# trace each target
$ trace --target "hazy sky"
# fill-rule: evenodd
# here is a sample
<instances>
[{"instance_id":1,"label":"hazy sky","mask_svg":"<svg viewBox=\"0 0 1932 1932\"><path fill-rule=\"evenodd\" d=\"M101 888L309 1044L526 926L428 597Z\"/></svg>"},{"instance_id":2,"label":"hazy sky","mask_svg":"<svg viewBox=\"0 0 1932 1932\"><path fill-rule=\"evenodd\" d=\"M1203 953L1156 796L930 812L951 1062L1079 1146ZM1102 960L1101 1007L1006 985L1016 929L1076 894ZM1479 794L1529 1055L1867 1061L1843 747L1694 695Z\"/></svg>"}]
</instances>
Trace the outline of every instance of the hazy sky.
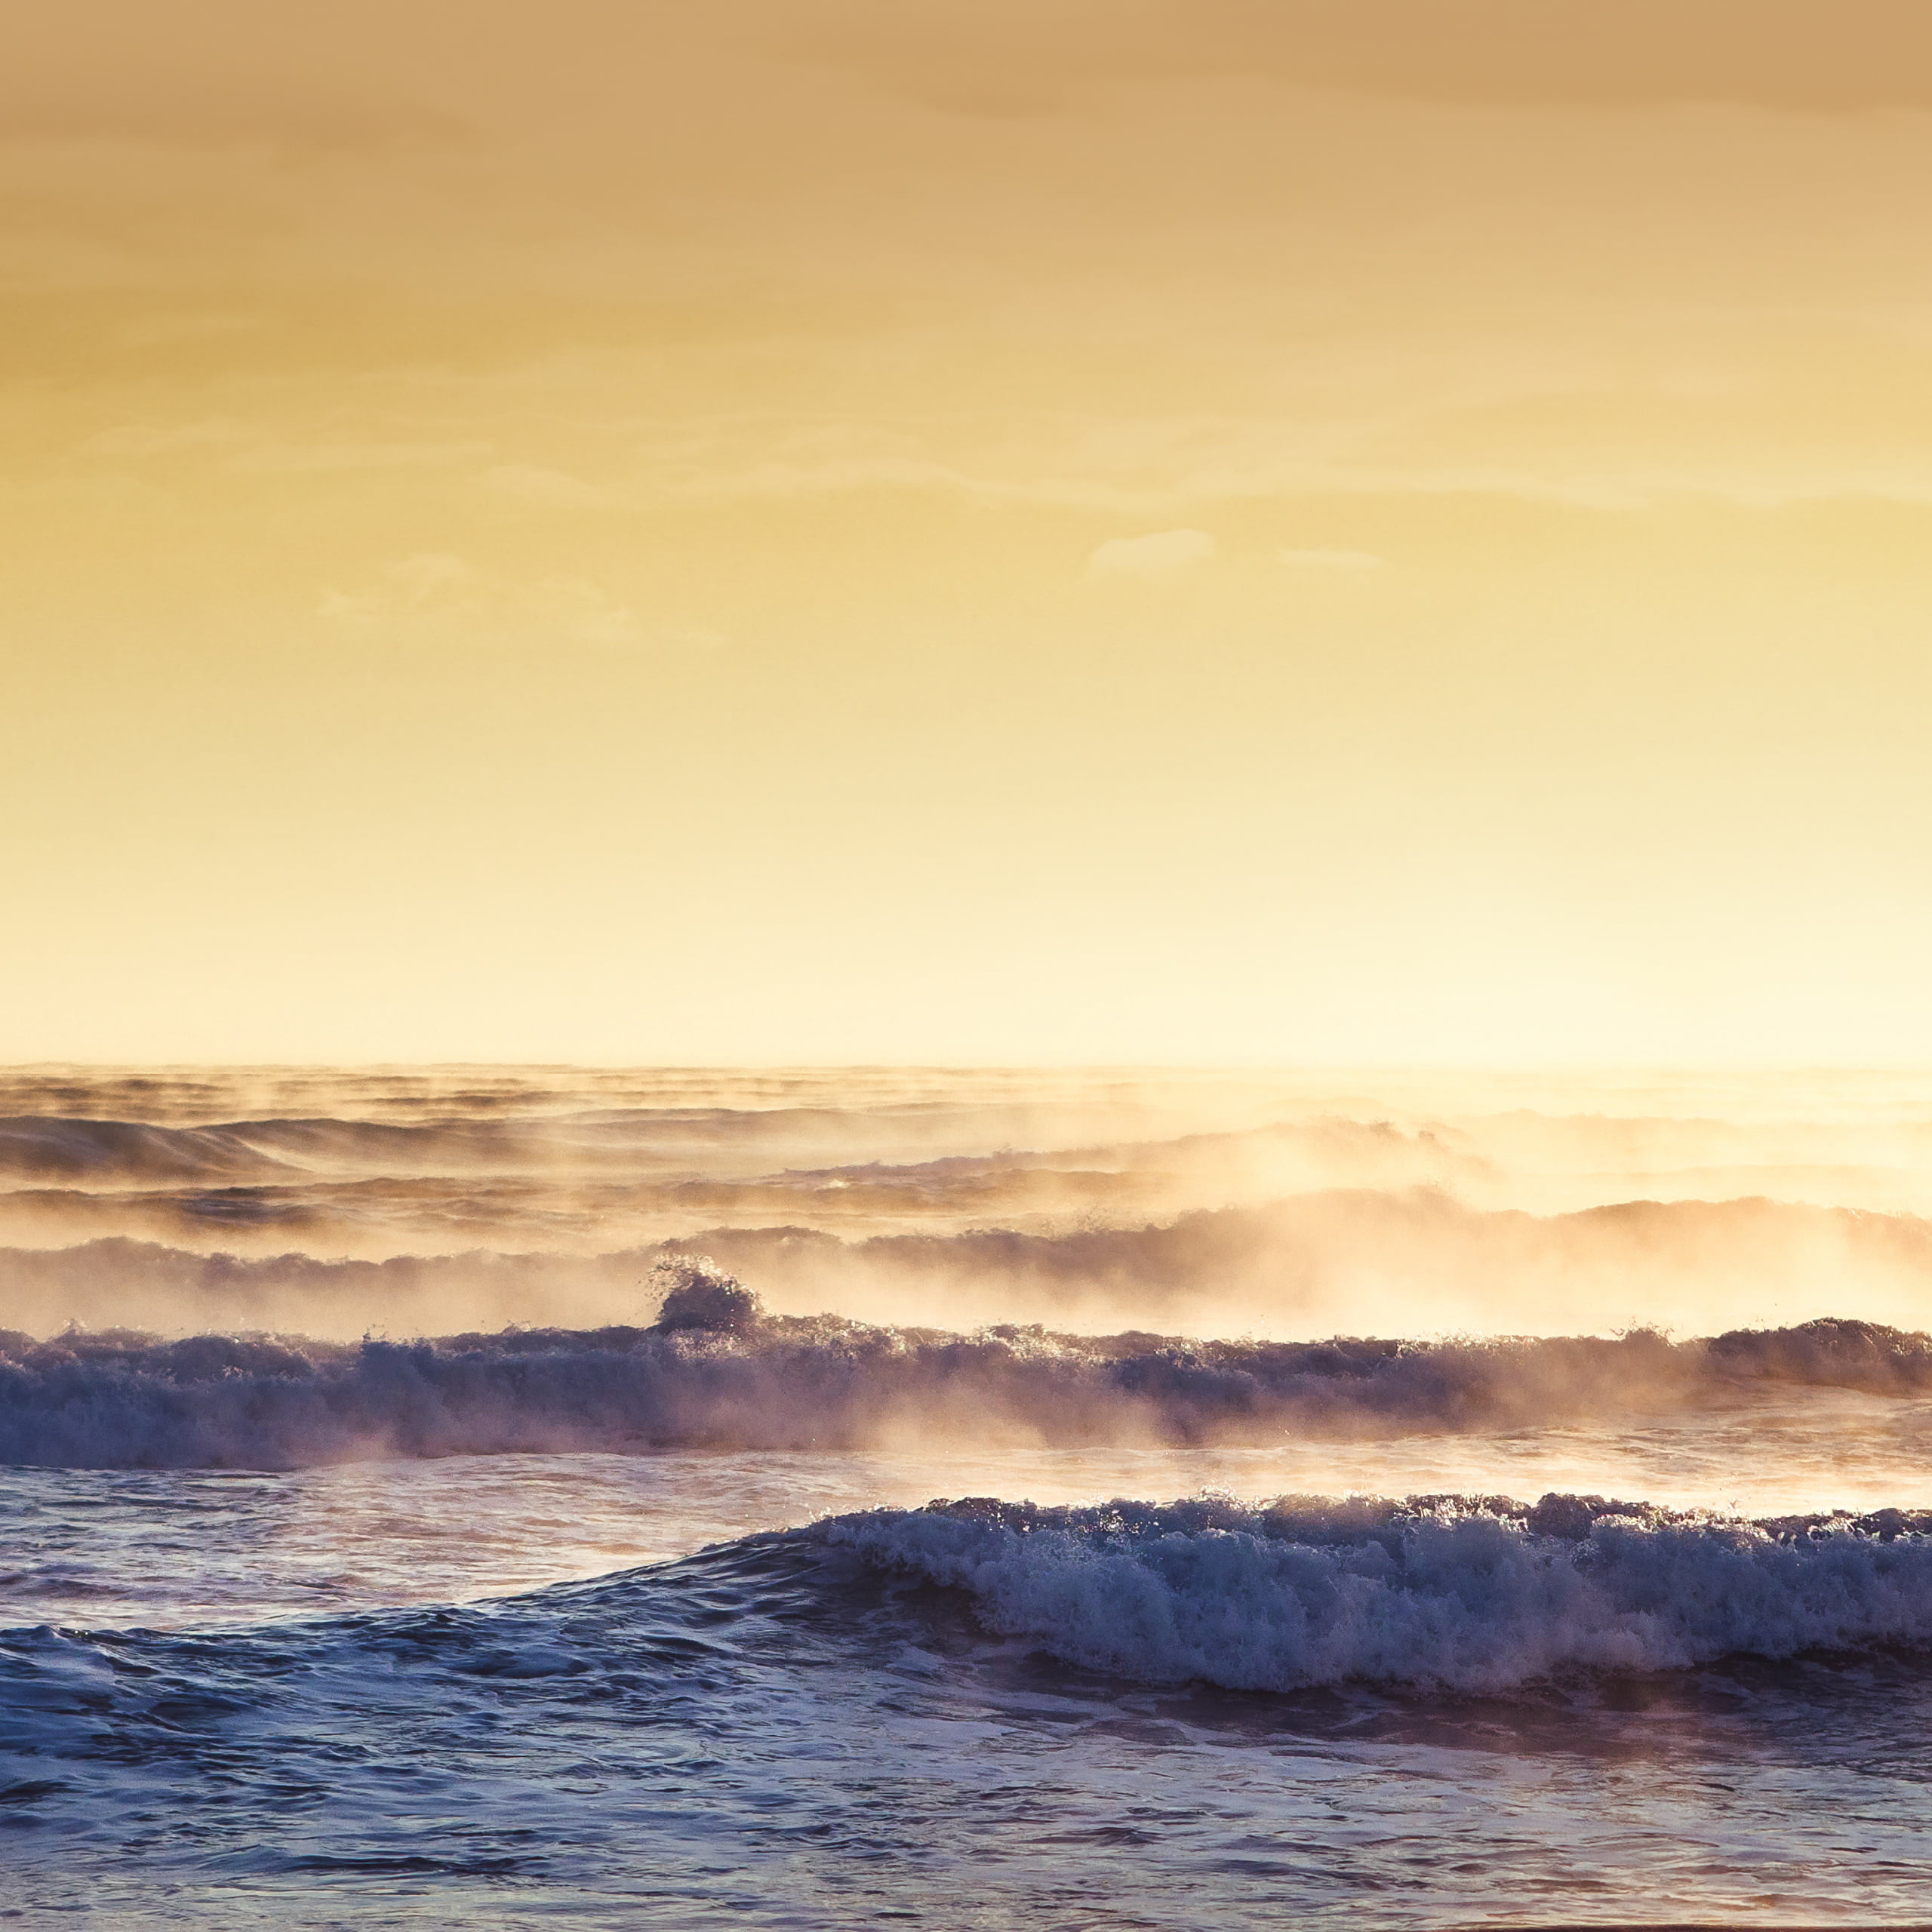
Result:
<instances>
[{"instance_id":1,"label":"hazy sky","mask_svg":"<svg viewBox=\"0 0 1932 1932\"><path fill-rule=\"evenodd\" d=\"M0 1057L1932 1062L1932 27L1922 0L704 0L66 1L12 20L0 88L2 392Z\"/></svg>"}]
</instances>

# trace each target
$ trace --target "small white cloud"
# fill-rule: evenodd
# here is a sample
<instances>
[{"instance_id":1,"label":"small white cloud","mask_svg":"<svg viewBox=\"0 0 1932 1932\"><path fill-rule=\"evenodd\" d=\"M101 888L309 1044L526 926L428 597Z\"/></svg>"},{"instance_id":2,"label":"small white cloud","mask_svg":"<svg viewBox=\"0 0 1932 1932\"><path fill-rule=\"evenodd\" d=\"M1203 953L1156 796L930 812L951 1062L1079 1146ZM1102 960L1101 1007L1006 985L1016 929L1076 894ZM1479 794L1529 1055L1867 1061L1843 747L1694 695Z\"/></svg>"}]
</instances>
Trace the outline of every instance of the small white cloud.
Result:
<instances>
[{"instance_id":1,"label":"small white cloud","mask_svg":"<svg viewBox=\"0 0 1932 1932\"><path fill-rule=\"evenodd\" d=\"M462 557L448 552L419 552L388 567L383 577L410 608L420 608L467 589L482 586L485 574Z\"/></svg>"},{"instance_id":2,"label":"small white cloud","mask_svg":"<svg viewBox=\"0 0 1932 1932\"><path fill-rule=\"evenodd\" d=\"M1216 540L1210 534L1195 529L1179 528L1130 537L1115 538L1103 543L1090 555L1089 570L1094 574L1128 575L1148 578L1163 578L1205 561L1216 552Z\"/></svg>"},{"instance_id":3,"label":"small white cloud","mask_svg":"<svg viewBox=\"0 0 1932 1932\"><path fill-rule=\"evenodd\" d=\"M571 577L552 575L528 586L523 597L524 606L542 629L579 644L614 648L632 646L641 641L641 626L634 612L612 598L593 582Z\"/></svg>"},{"instance_id":4,"label":"small white cloud","mask_svg":"<svg viewBox=\"0 0 1932 1932\"><path fill-rule=\"evenodd\" d=\"M1277 552L1277 559L1281 565L1299 569L1340 571L1363 571L1378 570L1386 567L1386 559L1374 553L1352 549L1284 549Z\"/></svg>"}]
</instances>

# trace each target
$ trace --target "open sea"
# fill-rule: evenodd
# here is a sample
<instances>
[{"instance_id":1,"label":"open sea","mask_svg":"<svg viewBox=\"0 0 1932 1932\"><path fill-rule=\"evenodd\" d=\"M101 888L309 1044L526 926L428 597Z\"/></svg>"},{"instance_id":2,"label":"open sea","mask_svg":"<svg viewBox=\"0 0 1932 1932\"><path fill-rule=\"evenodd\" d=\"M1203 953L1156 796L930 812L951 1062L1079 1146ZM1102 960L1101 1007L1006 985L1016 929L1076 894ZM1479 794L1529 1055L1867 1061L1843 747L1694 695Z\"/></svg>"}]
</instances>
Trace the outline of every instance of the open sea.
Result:
<instances>
[{"instance_id":1,"label":"open sea","mask_svg":"<svg viewBox=\"0 0 1932 1932\"><path fill-rule=\"evenodd\" d=\"M957 1071L35 1068L0 1072L0 1920L109 1928L618 1927L1154 1928L1932 1925L1932 1076Z\"/></svg>"}]
</instances>

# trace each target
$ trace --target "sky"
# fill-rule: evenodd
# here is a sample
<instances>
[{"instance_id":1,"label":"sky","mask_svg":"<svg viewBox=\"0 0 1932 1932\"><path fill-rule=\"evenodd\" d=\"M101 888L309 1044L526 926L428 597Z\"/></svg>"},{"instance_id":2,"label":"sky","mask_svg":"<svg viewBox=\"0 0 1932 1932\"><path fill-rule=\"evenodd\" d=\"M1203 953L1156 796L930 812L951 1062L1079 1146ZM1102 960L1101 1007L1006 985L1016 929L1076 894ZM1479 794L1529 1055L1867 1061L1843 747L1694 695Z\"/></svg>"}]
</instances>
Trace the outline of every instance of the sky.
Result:
<instances>
[{"instance_id":1,"label":"sky","mask_svg":"<svg viewBox=\"0 0 1932 1932\"><path fill-rule=\"evenodd\" d=\"M1931 1065L1932 32L1921 0L69 0L11 22L0 83L0 1059Z\"/></svg>"}]
</instances>

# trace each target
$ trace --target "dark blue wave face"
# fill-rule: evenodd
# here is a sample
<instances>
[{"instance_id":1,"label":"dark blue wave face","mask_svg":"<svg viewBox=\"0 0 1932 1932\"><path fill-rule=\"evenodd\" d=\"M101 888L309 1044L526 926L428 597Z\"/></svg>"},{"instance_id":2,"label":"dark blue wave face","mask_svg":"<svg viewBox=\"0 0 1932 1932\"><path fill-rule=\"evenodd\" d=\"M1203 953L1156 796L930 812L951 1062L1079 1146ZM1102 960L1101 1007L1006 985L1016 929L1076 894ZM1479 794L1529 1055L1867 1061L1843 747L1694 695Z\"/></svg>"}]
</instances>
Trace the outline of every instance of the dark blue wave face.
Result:
<instances>
[{"instance_id":1,"label":"dark blue wave face","mask_svg":"<svg viewBox=\"0 0 1932 1932\"><path fill-rule=\"evenodd\" d=\"M672 1890L691 1886L758 1807L733 1792L748 1765L728 1761L810 1749L801 1730L814 1672L865 1664L868 1603L850 1592L856 1564L786 1538L761 1538L652 1575L560 1589L486 1608L423 1610L200 1635L14 1632L0 1649L0 1697L14 1902L50 1908L96 1884L112 1897L137 1859L142 1908L162 1912L178 1887L186 1923L245 1923L263 1894L305 1896L312 1886L432 1887L445 1909L495 1908L507 1884L521 1897L628 1894L660 1867L681 1872ZM835 1646L824 1629L827 1560L849 1616Z\"/></svg>"},{"instance_id":2,"label":"dark blue wave face","mask_svg":"<svg viewBox=\"0 0 1932 1932\"><path fill-rule=\"evenodd\" d=\"M298 1924L772 1925L1371 1926L1687 1918L1709 1922L1751 1910L1792 1921L1905 1922L1923 1912L1932 1675L1903 1653L1730 1660L1692 1672L1584 1676L1501 1697L1422 1698L1357 1683L1285 1697L1141 1684L1057 1663L1032 1643L989 1635L973 1598L804 1531L748 1538L677 1563L483 1606L395 1612L193 1635L14 1631L0 1642L0 1854L8 1906L36 1918L89 1901L94 1924L231 1928Z\"/></svg>"}]
</instances>

